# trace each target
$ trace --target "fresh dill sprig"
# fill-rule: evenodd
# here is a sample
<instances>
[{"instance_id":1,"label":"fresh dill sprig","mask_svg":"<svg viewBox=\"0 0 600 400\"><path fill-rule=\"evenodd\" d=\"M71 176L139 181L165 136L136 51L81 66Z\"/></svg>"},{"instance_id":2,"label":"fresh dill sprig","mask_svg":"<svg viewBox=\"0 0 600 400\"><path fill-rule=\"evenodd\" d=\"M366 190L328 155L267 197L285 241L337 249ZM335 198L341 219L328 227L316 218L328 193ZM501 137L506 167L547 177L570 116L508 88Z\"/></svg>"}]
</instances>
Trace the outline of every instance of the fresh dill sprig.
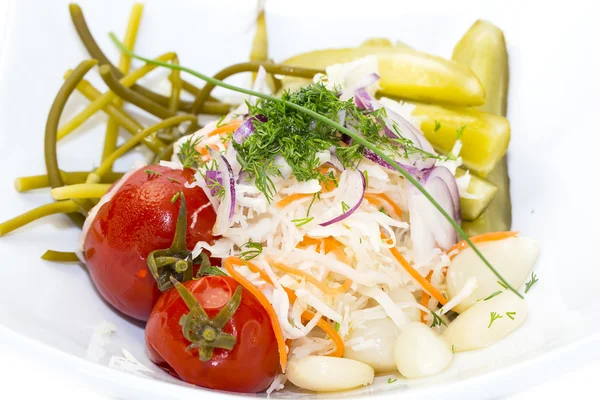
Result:
<instances>
[{"instance_id":1,"label":"fresh dill sprig","mask_svg":"<svg viewBox=\"0 0 600 400\"><path fill-rule=\"evenodd\" d=\"M452 354L455 354L455 346L453 343L451 348Z\"/></svg>"},{"instance_id":2,"label":"fresh dill sprig","mask_svg":"<svg viewBox=\"0 0 600 400\"><path fill-rule=\"evenodd\" d=\"M152 176L160 176L163 175L159 172L153 170L147 169L145 169L144 172L149 175Z\"/></svg>"},{"instance_id":3,"label":"fresh dill sprig","mask_svg":"<svg viewBox=\"0 0 600 400\"><path fill-rule=\"evenodd\" d=\"M492 328L491 327L494 321L498 319L503 318L503 316L495 312L490 312L490 322L488 326L488 328Z\"/></svg>"},{"instance_id":4,"label":"fresh dill sprig","mask_svg":"<svg viewBox=\"0 0 600 400\"><path fill-rule=\"evenodd\" d=\"M463 134L464 134L464 130L466 129L466 125L463 125L459 127L456 132L456 140L460 140Z\"/></svg>"},{"instance_id":5,"label":"fresh dill sprig","mask_svg":"<svg viewBox=\"0 0 600 400\"><path fill-rule=\"evenodd\" d=\"M334 330L337 332L339 332L340 327L340 323L339 322L335 322L334 326Z\"/></svg>"},{"instance_id":6,"label":"fresh dill sprig","mask_svg":"<svg viewBox=\"0 0 600 400\"><path fill-rule=\"evenodd\" d=\"M447 326L447 324L443 318L435 312L433 311L432 310L431 314L433 318L433 321L430 327L442 326L441 325ZM440 312L442 312L442 309L440 309Z\"/></svg>"},{"instance_id":7,"label":"fresh dill sprig","mask_svg":"<svg viewBox=\"0 0 600 400\"><path fill-rule=\"evenodd\" d=\"M350 208L350 206L348 206L343 200L341 203L342 211L342 213L346 213Z\"/></svg>"},{"instance_id":8,"label":"fresh dill sprig","mask_svg":"<svg viewBox=\"0 0 600 400\"><path fill-rule=\"evenodd\" d=\"M506 316L512 320L516 319L515 318L516 312L508 312L507 311Z\"/></svg>"},{"instance_id":9,"label":"fresh dill sprig","mask_svg":"<svg viewBox=\"0 0 600 400\"><path fill-rule=\"evenodd\" d=\"M436 133L441 127L441 123L437 120L435 120L434 122L435 126L434 124L434 131L432 132Z\"/></svg>"},{"instance_id":10,"label":"fresh dill sprig","mask_svg":"<svg viewBox=\"0 0 600 400\"><path fill-rule=\"evenodd\" d=\"M501 281L497 281L498 284L505 289L508 289L508 286L502 282Z\"/></svg>"},{"instance_id":11,"label":"fresh dill sprig","mask_svg":"<svg viewBox=\"0 0 600 400\"><path fill-rule=\"evenodd\" d=\"M224 121L227 116L228 115L223 115L218 121L216 125L216 128L219 128L224 125Z\"/></svg>"},{"instance_id":12,"label":"fresh dill sprig","mask_svg":"<svg viewBox=\"0 0 600 400\"><path fill-rule=\"evenodd\" d=\"M210 193L215 197L219 199L220 199L224 198L225 194L225 188L222 183L217 180L218 179L208 178L204 175L205 180Z\"/></svg>"},{"instance_id":13,"label":"fresh dill sprig","mask_svg":"<svg viewBox=\"0 0 600 400\"><path fill-rule=\"evenodd\" d=\"M503 291L497 291L493 293L492 294L485 298L484 297L484 301L490 300L491 299L503 293L501 292Z\"/></svg>"},{"instance_id":14,"label":"fresh dill sprig","mask_svg":"<svg viewBox=\"0 0 600 400\"><path fill-rule=\"evenodd\" d=\"M188 168L197 167L200 160L200 153L196 149L200 142L200 140L197 136L196 138L191 137L183 142L178 153L178 157L180 161L184 168Z\"/></svg>"},{"instance_id":15,"label":"fresh dill sprig","mask_svg":"<svg viewBox=\"0 0 600 400\"><path fill-rule=\"evenodd\" d=\"M173 204L178 200L180 196L180 192L177 192L171 199L171 203Z\"/></svg>"},{"instance_id":16,"label":"fresh dill sprig","mask_svg":"<svg viewBox=\"0 0 600 400\"><path fill-rule=\"evenodd\" d=\"M260 243L251 241L249 241L241 246L242 248L246 248L250 250L245 251L240 254L240 258L244 259L245 260L251 260L255 258L262 253L263 249L263 247Z\"/></svg>"},{"instance_id":17,"label":"fresh dill sprig","mask_svg":"<svg viewBox=\"0 0 600 400\"><path fill-rule=\"evenodd\" d=\"M388 384L391 384L397 381L398 380L397 378L391 379L393 378L388 378Z\"/></svg>"},{"instance_id":18,"label":"fresh dill sprig","mask_svg":"<svg viewBox=\"0 0 600 400\"><path fill-rule=\"evenodd\" d=\"M181 184L182 183L178 180L174 178L170 177L166 177L170 182L175 183Z\"/></svg>"},{"instance_id":19,"label":"fresh dill sprig","mask_svg":"<svg viewBox=\"0 0 600 400\"><path fill-rule=\"evenodd\" d=\"M319 193L314 193L310 204L307 210L306 217L308 218L310 214L310 211L317 197L321 196L320 195Z\"/></svg>"},{"instance_id":20,"label":"fresh dill sprig","mask_svg":"<svg viewBox=\"0 0 600 400\"><path fill-rule=\"evenodd\" d=\"M265 176L278 175L279 171L270 167L276 156L281 155L290 166L296 179L303 181L315 179L325 183L329 178L319 170L320 162L318 153L334 147L337 155L344 167L356 166L363 157L364 147L360 144L345 145L338 130L331 126L316 120L309 115L289 107L285 103L261 100L249 109L250 115L262 117L253 119L254 133L242 143L232 142L243 169L255 178L257 188L270 200L273 189L272 184ZM333 120L337 120L338 113L343 110L346 114L345 124L361 134L364 138L377 145L391 155L405 156L419 152L426 158L438 156L424 152L408 139L404 138L397 127L394 130L397 137L391 138L384 134L386 112L384 108L374 111L360 110L352 100L344 101L339 100L337 93L318 83L293 92L285 92L282 96L282 100L296 104Z\"/></svg>"},{"instance_id":21,"label":"fresh dill sprig","mask_svg":"<svg viewBox=\"0 0 600 400\"><path fill-rule=\"evenodd\" d=\"M309 223L315 218L313 217L308 217L306 218L302 218L291 220L291 222L296 223L294 224L298 227L300 227Z\"/></svg>"},{"instance_id":22,"label":"fresh dill sprig","mask_svg":"<svg viewBox=\"0 0 600 400\"><path fill-rule=\"evenodd\" d=\"M215 266L210 265L212 266L210 266L199 271L200 276L207 276L211 275L216 276L228 276L227 274L216 266Z\"/></svg>"},{"instance_id":23,"label":"fresh dill sprig","mask_svg":"<svg viewBox=\"0 0 600 400\"><path fill-rule=\"evenodd\" d=\"M536 284L539 280L535 274L536 273L532 272L532 276L530 281L526 282L525 286L526 285L524 293L528 293L532 286Z\"/></svg>"}]
</instances>

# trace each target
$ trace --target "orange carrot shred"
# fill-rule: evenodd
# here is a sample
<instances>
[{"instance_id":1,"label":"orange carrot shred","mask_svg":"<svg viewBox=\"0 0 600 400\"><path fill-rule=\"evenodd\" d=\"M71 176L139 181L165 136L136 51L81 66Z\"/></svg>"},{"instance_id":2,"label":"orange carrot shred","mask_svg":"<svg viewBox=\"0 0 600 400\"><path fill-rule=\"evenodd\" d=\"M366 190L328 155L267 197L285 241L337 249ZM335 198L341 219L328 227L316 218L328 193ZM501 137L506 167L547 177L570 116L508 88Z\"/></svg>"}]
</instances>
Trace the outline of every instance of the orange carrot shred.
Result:
<instances>
[{"instance_id":1,"label":"orange carrot shred","mask_svg":"<svg viewBox=\"0 0 600 400\"><path fill-rule=\"evenodd\" d=\"M316 324L332 339L337 348L327 356L338 357L342 357L344 353L344 344L343 340L335 330L331 326L328 322L322 319ZM229 257L226 261L225 266L228 271L227 260L233 259L241 265L247 265L252 272L259 273L262 279L272 285L273 283L267 273L254 264L249 262L246 262L236 257ZM290 302L294 302L298 298L293 291L284 287L284 289L288 295ZM315 314L312 312L307 310L301 315L305 320L309 320L313 318ZM279 331L281 331L278 322L277 324Z\"/></svg>"},{"instance_id":2,"label":"orange carrot shred","mask_svg":"<svg viewBox=\"0 0 600 400\"><path fill-rule=\"evenodd\" d=\"M416 270L409 263L395 247L390 248L390 250L393 255L396 259L405 269L422 287L426 291L443 305L447 304L447 300L438 289L434 287L431 283ZM382 238L384 237L382 234Z\"/></svg>"},{"instance_id":3,"label":"orange carrot shred","mask_svg":"<svg viewBox=\"0 0 600 400\"><path fill-rule=\"evenodd\" d=\"M279 208L283 208L294 202L308 197L312 197L314 195L310 194L307 194L297 193L286 197L277 202L276 205Z\"/></svg>"},{"instance_id":4,"label":"orange carrot shred","mask_svg":"<svg viewBox=\"0 0 600 400\"><path fill-rule=\"evenodd\" d=\"M474 243L481 243L491 241L496 241L516 236L520 233L517 231L503 231L501 232L490 232L470 237L470 240ZM467 242L463 240L464 241L459 242L453 246L446 252L451 260L463 250L469 246Z\"/></svg>"},{"instance_id":5,"label":"orange carrot shred","mask_svg":"<svg viewBox=\"0 0 600 400\"><path fill-rule=\"evenodd\" d=\"M229 274L246 289L255 296L264 308L269 316L275 335L278 347L281 367L282 371L285 372L287 363L287 347L282 332L277 316L273 307L263 293L255 286L238 272L237 272L233 265L251 265L251 263L247 263L237 257L230 257L225 260L224 265Z\"/></svg>"},{"instance_id":6,"label":"orange carrot shred","mask_svg":"<svg viewBox=\"0 0 600 400\"><path fill-rule=\"evenodd\" d=\"M317 324L326 334L328 336L331 338L335 345L335 350L326 355L333 357L342 357L344 353L345 346L342 338L329 323L323 319L320 319ZM306 320L311 320L315 314L311 311L307 310L302 314L302 318Z\"/></svg>"},{"instance_id":7,"label":"orange carrot shred","mask_svg":"<svg viewBox=\"0 0 600 400\"><path fill-rule=\"evenodd\" d=\"M220 134L233 132L239 128L242 123L242 121L237 120L231 122L216 129L212 131L208 134L208 137L214 136Z\"/></svg>"},{"instance_id":8,"label":"orange carrot shred","mask_svg":"<svg viewBox=\"0 0 600 400\"><path fill-rule=\"evenodd\" d=\"M273 260L268 260L270 265L280 270L293 275L299 276L303 278L307 281L311 283L318 288L324 293L330 295L334 295L344 293L349 289L352 284L352 280L347 279L342 286L334 288L328 286L318 280L313 276L301 270L296 268L290 267L282 263L271 261Z\"/></svg>"},{"instance_id":9,"label":"orange carrot shred","mask_svg":"<svg viewBox=\"0 0 600 400\"><path fill-rule=\"evenodd\" d=\"M424 291L423 291L421 296L420 303L424 307L428 308L428 303L431 297L429 294ZM420 314L421 322L425 324L425 320L426 312L422 310L420 310ZM433 271L430 271L426 278L430 283L431 279Z\"/></svg>"},{"instance_id":10,"label":"orange carrot shred","mask_svg":"<svg viewBox=\"0 0 600 400\"><path fill-rule=\"evenodd\" d=\"M369 202L377 205L381 205L381 200L382 200L389 204L398 218L402 217L403 213L399 205L394 202L387 194L383 193L376 194L372 193L367 193L364 197Z\"/></svg>"}]
</instances>

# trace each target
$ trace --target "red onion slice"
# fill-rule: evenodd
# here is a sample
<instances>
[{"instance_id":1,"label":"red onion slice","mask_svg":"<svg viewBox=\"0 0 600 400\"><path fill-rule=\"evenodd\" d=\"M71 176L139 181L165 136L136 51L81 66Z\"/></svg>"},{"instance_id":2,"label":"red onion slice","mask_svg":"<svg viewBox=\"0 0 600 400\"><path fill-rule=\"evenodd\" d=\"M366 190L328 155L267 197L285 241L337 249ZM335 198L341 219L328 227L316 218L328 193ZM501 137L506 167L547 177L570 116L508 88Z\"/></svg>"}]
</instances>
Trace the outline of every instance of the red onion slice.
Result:
<instances>
[{"instance_id":1,"label":"red onion slice","mask_svg":"<svg viewBox=\"0 0 600 400\"><path fill-rule=\"evenodd\" d=\"M345 219L354 213L359 207L363 200L366 189L366 180L363 173L359 170L346 170L341 174L347 174L347 186L343 196L344 202L350 206L346 211L334 218L319 224L324 227L325 227Z\"/></svg>"},{"instance_id":2,"label":"red onion slice","mask_svg":"<svg viewBox=\"0 0 600 400\"><path fill-rule=\"evenodd\" d=\"M387 117L384 118L384 130L388 137L393 138L400 136L413 142L416 147L428 153L436 154L432 146L418 128L413 125L401 115L392 110L373 98L364 88L355 90L355 103L358 108L373 111L385 108ZM409 154L409 160L420 169L429 168L433 167L435 163L434 158L423 158L419 153ZM395 124L400 132L396 133L394 126Z\"/></svg>"},{"instance_id":3,"label":"red onion slice","mask_svg":"<svg viewBox=\"0 0 600 400\"><path fill-rule=\"evenodd\" d=\"M457 242L457 234L454 228L423 194L412 185L409 185L408 194L408 201L411 229L411 236L416 263L428 262L436 244L445 251ZM436 167L426 171L421 181L424 188L442 207L449 214L454 218L456 222L460 224L460 200L458 196L458 189L455 179L446 167Z\"/></svg>"},{"instance_id":4,"label":"red onion slice","mask_svg":"<svg viewBox=\"0 0 600 400\"><path fill-rule=\"evenodd\" d=\"M255 119L264 123L268 121L267 117L261 114L256 115L256 116L249 118L240 125L236 130L233 135L233 139L236 143L241 144L251 135L255 132L254 123L253 123Z\"/></svg>"},{"instance_id":5,"label":"red onion slice","mask_svg":"<svg viewBox=\"0 0 600 400\"><path fill-rule=\"evenodd\" d=\"M396 171L396 169L391 165L375 153L369 149L365 148L364 151L363 156L368 159L381 166L390 170ZM414 176L418 176L420 172L419 168L411 165L407 165L402 163L398 163L401 167L405 169L408 173Z\"/></svg>"},{"instance_id":6,"label":"red onion slice","mask_svg":"<svg viewBox=\"0 0 600 400\"><path fill-rule=\"evenodd\" d=\"M216 196L219 191L218 188L214 187L215 183L216 183L222 186L223 185L223 181L219 171L213 170L207 170L205 176L206 174L206 178L205 180L207 185L208 185L211 196Z\"/></svg>"},{"instance_id":7,"label":"red onion slice","mask_svg":"<svg viewBox=\"0 0 600 400\"><path fill-rule=\"evenodd\" d=\"M443 180L447 187L450 193L452 199L453 205L453 212L451 214L456 222L459 224L462 218L462 213L460 201L460 196L458 187L454 176L447 167L439 166L429 170L424 174L422 179L422 183L426 184L432 179L439 179Z\"/></svg>"},{"instance_id":8,"label":"red onion slice","mask_svg":"<svg viewBox=\"0 0 600 400\"><path fill-rule=\"evenodd\" d=\"M210 149L210 153L213 159L217 160L218 171L216 171L223 181L224 191L224 195L219 205L217 212L216 221L213 230L213 235L221 235L225 233L230 226L235 210L236 199L235 182L235 176L232 167L223 155Z\"/></svg>"},{"instance_id":9,"label":"red onion slice","mask_svg":"<svg viewBox=\"0 0 600 400\"><path fill-rule=\"evenodd\" d=\"M336 148L335 146L332 146L328 149L331 155L330 160L327 162L335 168L340 171L344 171L345 169L341 161L337 155Z\"/></svg>"},{"instance_id":10,"label":"red onion slice","mask_svg":"<svg viewBox=\"0 0 600 400\"><path fill-rule=\"evenodd\" d=\"M365 89L373 84L377 83L379 81L380 77L377 73L371 73L366 76L356 85L355 89Z\"/></svg>"}]
</instances>

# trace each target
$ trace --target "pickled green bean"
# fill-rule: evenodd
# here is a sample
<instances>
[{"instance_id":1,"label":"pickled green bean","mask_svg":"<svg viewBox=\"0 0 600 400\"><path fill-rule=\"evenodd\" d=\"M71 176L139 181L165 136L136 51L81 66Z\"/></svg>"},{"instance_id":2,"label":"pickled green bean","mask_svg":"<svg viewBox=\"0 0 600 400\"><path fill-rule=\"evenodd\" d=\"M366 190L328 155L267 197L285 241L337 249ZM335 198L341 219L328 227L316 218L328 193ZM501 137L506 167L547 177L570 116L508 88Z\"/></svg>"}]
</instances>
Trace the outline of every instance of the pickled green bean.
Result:
<instances>
[{"instance_id":1,"label":"pickled green bean","mask_svg":"<svg viewBox=\"0 0 600 400\"><path fill-rule=\"evenodd\" d=\"M89 105L70 120L65 123L58 131L57 136L58 140L59 140L71 133L98 111L114 101L118 97L111 91L107 91ZM120 82L124 87L129 87L137 81L155 69L155 65L147 64L122 78ZM157 57L157 60L164 61L170 61L176 56L173 52L169 52Z\"/></svg>"},{"instance_id":2,"label":"pickled green bean","mask_svg":"<svg viewBox=\"0 0 600 400\"><path fill-rule=\"evenodd\" d=\"M41 257L43 260L55 262L80 262L79 258L75 253L71 252L66 252L50 250L47 250Z\"/></svg>"},{"instance_id":3,"label":"pickled green bean","mask_svg":"<svg viewBox=\"0 0 600 400\"><path fill-rule=\"evenodd\" d=\"M131 134L133 135L143 129L143 126L128 113L116 106L115 102L120 99L115 99L114 101L107 104L102 110L108 114L112 120L125 129ZM90 82L84 79L78 84L77 89L89 100L93 102L102 97L102 93L92 86ZM142 142L151 150L156 153L160 151L164 145L158 140L147 139Z\"/></svg>"},{"instance_id":4,"label":"pickled green bean","mask_svg":"<svg viewBox=\"0 0 600 400\"><path fill-rule=\"evenodd\" d=\"M56 97L51 107L46 124L44 145L45 149L45 160L50 186L55 187L65 186L59 170L57 156L57 138L59 121L63 110L68 99L88 71L97 64L97 60L87 60L80 63L65 80ZM83 226L84 218L81 214L71 211L68 215L79 227Z\"/></svg>"},{"instance_id":5,"label":"pickled green bean","mask_svg":"<svg viewBox=\"0 0 600 400\"><path fill-rule=\"evenodd\" d=\"M151 100L135 91L122 85L117 78L108 65L102 65L99 69L99 73L106 84L112 92L125 101L135 105L161 119L165 119L176 115L175 113Z\"/></svg>"},{"instance_id":6,"label":"pickled green bean","mask_svg":"<svg viewBox=\"0 0 600 400\"><path fill-rule=\"evenodd\" d=\"M158 163L162 160L170 160L174 152L174 143L172 143L167 146L159 153L157 154L153 160L153 163Z\"/></svg>"},{"instance_id":7,"label":"pickled green bean","mask_svg":"<svg viewBox=\"0 0 600 400\"><path fill-rule=\"evenodd\" d=\"M175 114L179 108L180 96L182 88L181 74L180 70L175 69L170 72L169 79L171 83L171 94L169 99L168 108L171 112ZM179 61L177 57L171 62L178 65Z\"/></svg>"},{"instance_id":8,"label":"pickled green bean","mask_svg":"<svg viewBox=\"0 0 600 400\"><path fill-rule=\"evenodd\" d=\"M321 70L306 68L300 68L291 66L281 65L265 62L246 62L232 65L218 72L213 78L219 80L223 80L235 74L243 72L256 72L261 66L265 69L267 73L273 74L307 78L313 78L315 74L325 72ZM210 95L215 86L212 82L207 82L198 93L190 111L193 115L204 111L204 104Z\"/></svg>"},{"instance_id":9,"label":"pickled green bean","mask_svg":"<svg viewBox=\"0 0 600 400\"><path fill-rule=\"evenodd\" d=\"M108 65L111 70L118 80L124 76L119 69L113 65L102 51L93 37L90 31L81 9L77 4L70 4L69 8L72 20L75 26L77 32L88 53L94 58L98 60L101 65ZM144 96L153 102L163 107L167 107L169 103L169 98L161 95L139 85L135 84L130 88L134 91ZM179 105L179 111L189 112L193 103L181 101ZM213 112L221 104L211 104ZM224 113L215 113L219 115Z\"/></svg>"},{"instance_id":10,"label":"pickled green bean","mask_svg":"<svg viewBox=\"0 0 600 400\"><path fill-rule=\"evenodd\" d=\"M34 176L28 176L20 177L15 179L15 189L19 192L24 192L42 188L50 187L49 179L48 175L36 175ZM88 171L66 172L61 170L60 174L65 185L69 185L85 183L88 176L92 172ZM100 183L114 183L123 176L123 173L113 172L105 174Z\"/></svg>"},{"instance_id":11,"label":"pickled green bean","mask_svg":"<svg viewBox=\"0 0 600 400\"><path fill-rule=\"evenodd\" d=\"M124 45L129 49L133 50L140 24L143 8L143 4L135 4L132 8L124 39ZM102 161L107 157L116 149L119 131L119 127L118 123L114 117L110 116L108 120L102 154ZM132 58L122 52L119 62L119 70L124 74L129 73ZM123 106L123 102L122 99L116 99L114 103L117 109L122 110Z\"/></svg>"},{"instance_id":12,"label":"pickled green bean","mask_svg":"<svg viewBox=\"0 0 600 400\"><path fill-rule=\"evenodd\" d=\"M46 216L62 213L68 213L69 216L74 214L83 217L83 215L79 214L80 208L78 204L71 200L64 200L43 205L33 209L0 224L0 237L14 230Z\"/></svg>"},{"instance_id":13,"label":"pickled green bean","mask_svg":"<svg viewBox=\"0 0 600 400\"><path fill-rule=\"evenodd\" d=\"M99 199L108 191L112 184L92 183L82 183L80 184L71 185L55 188L51 190L51 195L55 200L78 199Z\"/></svg>"},{"instance_id":14,"label":"pickled green bean","mask_svg":"<svg viewBox=\"0 0 600 400\"><path fill-rule=\"evenodd\" d=\"M190 115L179 115L164 120L139 132L114 151L110 156L105 159L97 169L91 174L87 181L89 183L98 183L102 177L107 174L115 161L137 145L142 139L161 130L174 126L186 121L196 121L196 116Z\"/></svg>"}]
</instances>

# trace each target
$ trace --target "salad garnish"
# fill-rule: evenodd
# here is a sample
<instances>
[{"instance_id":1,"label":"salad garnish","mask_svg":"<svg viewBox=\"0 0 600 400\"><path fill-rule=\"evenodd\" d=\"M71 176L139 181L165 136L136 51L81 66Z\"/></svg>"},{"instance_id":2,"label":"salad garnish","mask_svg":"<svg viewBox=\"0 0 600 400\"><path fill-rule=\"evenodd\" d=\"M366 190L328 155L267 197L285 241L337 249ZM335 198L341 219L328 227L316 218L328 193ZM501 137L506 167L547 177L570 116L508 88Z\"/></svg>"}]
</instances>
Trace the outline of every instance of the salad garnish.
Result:
<instances>
[{"instance_id":1,"label":"salad garnish","mask_svg":"<svg viewBox=\"0 0 600 400\"><path fill-rule=\"evenodd\" d=\"M373 152L390 165L415 187L443 216L484 263L505 286L519 297L524 298L494 267L474 244L469 237L448 213L423 187L420 183L391 157L369 140L314 110L309 109L290 100L277 98L273 96L236 86L208 76L183 66L150 59L139 55L124 47L113 32L108 35L119 49L130 56L152 65L162 66L171 69L176 69L186 72L203 80L210 84L241 93L267 100L269 105L278 104L285 112L286 107L300 112L329 127L333 128L338 132L345 134L359 144ZM256 186L266 191L267 186L266 182L261 183L257 179ZM265 172L262 167L258 172ZM315 86L319 90L323 90L319 86ZM258 173L257 177L262 176Z\"/></svg>"}]
</instances>

